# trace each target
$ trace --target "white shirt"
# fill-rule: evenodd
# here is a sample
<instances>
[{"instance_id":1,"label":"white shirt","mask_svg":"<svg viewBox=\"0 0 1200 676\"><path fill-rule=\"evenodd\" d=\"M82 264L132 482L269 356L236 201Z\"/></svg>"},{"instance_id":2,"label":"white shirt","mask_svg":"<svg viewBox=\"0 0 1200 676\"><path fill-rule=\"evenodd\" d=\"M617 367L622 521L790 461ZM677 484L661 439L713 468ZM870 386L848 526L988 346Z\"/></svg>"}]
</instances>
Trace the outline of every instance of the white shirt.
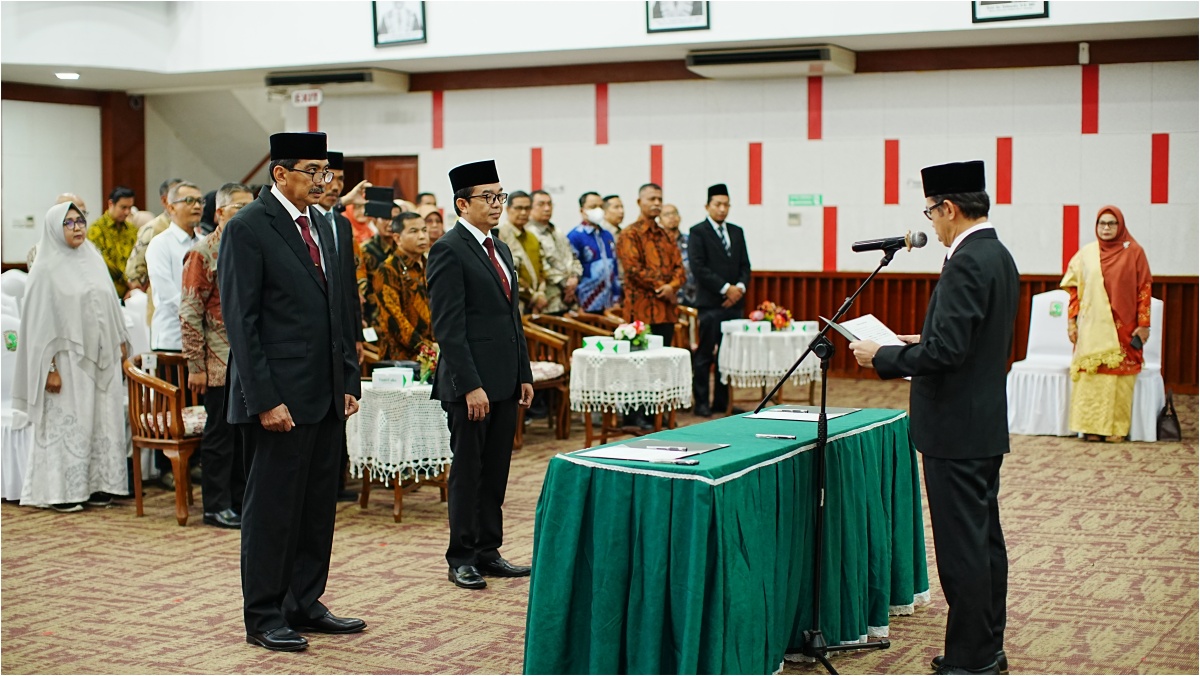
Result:
<instances>
[{"instance_id":1,"label":"white shirt","mask_svg":"<svg viewBox=\"0 0 1200 676\"><path fill-rule=\"evenodd\" d=\"M962 241L968 236L976 232L987 229L995 229L989 222L985 221L974 226L959 234L953 241L946 256L947 261L951 257Z\"/></svg>"},{"instance_id":2,"label":"white shirt","mask_svg":"<svg viewBox=\"0 0 1200 676\"><path fill-rule=\"evenodd\" d=\"M724 226L724 222L719 226L711 217L707 217L706 219L720 239L722 235L721 231ZM728 242L730 247L729 252L732 256L732 241L729 234L729 230L726 227L724 238L726 242ZM727 283L720 290L720 295L725 295L731 285ZM740 282L735 285L745 293L745 285Z\"/></svg>"},{"instance_id":3,"label":"white shirt","mask_svg":"<svg viewBox=\"0 0 1200 676\"><path fill-rule=\"evenodd\" d=\"M190 236L183 228L172 222L167 229L152 239L146 251L146 263L155 307L151 323L151 349L182 351L182 345L179 313L181 297L183 261L185 255L200 239L197 230Z\"/></svg>"},{"instance_id":4,"label":"white shirt","mask_svg":"<svg viewBox=\"0 0 1200 676\"><path fill-rule=\"evenodd\" d=\"M287 211L296 227L303 241L303 236L300 225L297 220L303 214L280 192L277 186L273 184L270 192L282 205ZM325 273L325 266L319 230L310 217L309 222L309 231L321 255L319 256L322 272Z\"/></svg>"},{"instance_id":5,"label":"white shirt","mask_svg":"<svg viewBox=\"0 0 1200 676\"><path fill-rule=\"evenodd\" d=\"M485 257L488 257L487 247L483 243L489 236L460 217L458 220L475 238L483 250L484 248ZM496 259L504 270L510 282L510 289L515 288L516 284L511 271L505 263L503 258L497 252ZM492 244L495 245L495 240Z\"/></svg>"}]
</instances>

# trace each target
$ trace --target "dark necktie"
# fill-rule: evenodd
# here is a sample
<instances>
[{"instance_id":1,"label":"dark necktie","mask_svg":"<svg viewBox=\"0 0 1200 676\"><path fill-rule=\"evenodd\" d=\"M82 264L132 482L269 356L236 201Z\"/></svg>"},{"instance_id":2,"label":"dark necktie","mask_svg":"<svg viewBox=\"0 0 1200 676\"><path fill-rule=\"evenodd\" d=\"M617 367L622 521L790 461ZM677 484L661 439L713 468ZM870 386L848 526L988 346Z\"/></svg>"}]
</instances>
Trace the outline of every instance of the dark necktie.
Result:
<instances>
[{"instance_id":1,"label":"dark necktie","mask_svg":"<svg viewBox=\"0 0 1200 676\"><path fill-rule=\"evenodd\" d=\"M730 252L730 246L724 229L723 222L718 225L718 231L725 251L728 255Z\"/></svg>"},{"instance_id":2,"label":"dark necktie","mask_svg":"<svg viewBox=\"0 0 1200 676\"><path fill-rule=\"evenodd\" d=\"M489 236L484 239L484 245L488 252L490 258L500 278L504 293L507 299L511 302L511 290L509 281L506 274L495 253L494 243L491 237Z\"/></svg>"},{"instance_id":3,"label":"dark necktie","mask_svg":"<svg viewBox=\"0 0 1200 676\"><path fill-rule=\"evenodd\" d=\"M300 227L301 235L307 247L310 258L316 268L316 272L324 284L326 279L321 266L321 256L320 251L313 238L309 228L309 221L307 216L301 215L295 220Z\"/></svg>"}]
</instances>

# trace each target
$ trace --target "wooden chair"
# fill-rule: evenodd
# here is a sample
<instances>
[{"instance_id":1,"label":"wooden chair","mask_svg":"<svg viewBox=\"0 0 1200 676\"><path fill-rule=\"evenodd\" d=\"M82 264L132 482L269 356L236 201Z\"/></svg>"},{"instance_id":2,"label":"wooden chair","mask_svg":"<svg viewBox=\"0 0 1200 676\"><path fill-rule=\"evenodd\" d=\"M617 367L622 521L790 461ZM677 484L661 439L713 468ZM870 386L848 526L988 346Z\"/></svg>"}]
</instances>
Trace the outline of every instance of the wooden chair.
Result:
<instances>
[{"instance_id":1,"label":"wooden chair","mask_svg":"<svg viewBox=\"0 0 1200 676\"><path fill-rule=\"evenodd\" d=\"M568 355L575 350L581 348L583 344L583 338L587 336L612 336L612 331L598 328L568 317L560 317L549 315L530 314L525 317L528 323L547 329L567 337L568 341Z\"/></svg>"},{"instance_id":2,"label":"wooden chair","mask_svg":"<svg viewBox=\"0 0 1200 676\"><path fill-rule=\"evenodd\" d=\"M694 352L698 347L698 312L697 308L679 305L677 309L677 320L675 328L674 345Z\"/></svg>"},{"instance_id":3,"label":"wooden chair","mask_svg":"<svg viewBox=\"0 0 1200 676\"><path fill-rule=\"evenodd\" d=\"M141 463L141 454L146 450L161 450L171 462L175 483L176 518L179 526L186 526L189 514L188 508L194 501L189 466L190 457L199 447L202 439L203 421L199 422L199 428L189 419L192 429L188 429L184 420L184 409L197 404L197 396L186 388L187 362L182 355L175 353L155 353L157 362L154 376L142 370L142 355L135 355L124 362L123 369L129 387L129 414L134 452L133 465L136 516L144 516Z\"/></svg>"},{"instance_id":4,"label":"wooden chair","mask_svg":"<svg viewBox=\"0 0 1200 676\"><path fill-rule=\"evenodd\" d=\"M373 369L372 365L376 362L380 361L380 355L376 346L373 343L363 342L363 360L361 366L363 378L369 378Z\"/></svg>"},{"instance_id":5,"label":"wooden chair","mask_svg":"<svg viewBox=\"0 0 1200 676\"><path fill-rule=\"evenodd\" d=\"M557 377L537 380L536 373L533 385L534 392L548 390L557 394L552 398L548 420L550 426L555 429L557 439L569 438L570 428L569 388L570 362L571 356L567 349L569 338L565 335L543 328L535 324L524 322L524 327L530 362L545 362L562 365L562 374ZM518 418L514 440L514 448L518 449L523 446L523 433L526 409L518 407Z\"/></svg>"},{"instance_id":6,"label":"wooden chair","mask_svg":"<svg viewBox=\"0 0 1200 676\"><path fill-rule=\"evenodd\" d=\"M566 315L567 317L596 328L607 330L611 334L622 322L617 319L607 315L590 313L580 311L578 312L571 312Z\"/></svg>"},{"instance_id":7,"label":"wooden chair","mask_svg":"<svg viewBox=\"0 0 1200 676\"><path fill-rule=\"evenodd\" d=\"M423 486L432 486L440 488L440 501L444 503L448 501L448 478L449 468L434 477L418 481L411 476L404 478L398 473L390 477L393 489L393 518L395 523L400 523L402 519L403 503L403 496L417 490ZM372 485L370 471L364 470L361 490L359 500L360 509L367 509Z\"/></svg>"},{"instance_id":8,"label":"wooden chair","mask_svg":"<svg viewBox=\"0 0 1200 676\"><path fill-rule=\"evenodd\" d=\"M615 321L619 324L617 325L626 323L623 317L622 309L618 305L610 308L606 308L603 315L611 320Z\"/></svg>"}]
</instances>

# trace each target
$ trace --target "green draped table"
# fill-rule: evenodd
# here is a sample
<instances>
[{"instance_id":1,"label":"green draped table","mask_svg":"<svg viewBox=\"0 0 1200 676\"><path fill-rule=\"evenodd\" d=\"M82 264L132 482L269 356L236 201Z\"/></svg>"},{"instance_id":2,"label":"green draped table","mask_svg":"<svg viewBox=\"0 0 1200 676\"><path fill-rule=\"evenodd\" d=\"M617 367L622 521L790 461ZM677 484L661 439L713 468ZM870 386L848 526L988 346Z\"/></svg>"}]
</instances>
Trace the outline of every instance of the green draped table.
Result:
<instances>
[{"instance_id":1,"label":"green draped table","mask_svg":"<svg viewBox=\"0 0 1200 676\"><path fill-rule=\"evenodd\" d=\"M646 438L731 444L726 448L698 455L696 467L558 455L550 461L537 507L525 646L525 673L771 674L780 668L785 654L797 650L812 620L816 424L752 419L738 416L654 434ZM889 614L904 614L929 597L918 470L905 411L868 409L829 420L821 629L830 644L887 635ZM796 440L758 439L756 433L795 434Z\"/></svg>"}]
</instances>

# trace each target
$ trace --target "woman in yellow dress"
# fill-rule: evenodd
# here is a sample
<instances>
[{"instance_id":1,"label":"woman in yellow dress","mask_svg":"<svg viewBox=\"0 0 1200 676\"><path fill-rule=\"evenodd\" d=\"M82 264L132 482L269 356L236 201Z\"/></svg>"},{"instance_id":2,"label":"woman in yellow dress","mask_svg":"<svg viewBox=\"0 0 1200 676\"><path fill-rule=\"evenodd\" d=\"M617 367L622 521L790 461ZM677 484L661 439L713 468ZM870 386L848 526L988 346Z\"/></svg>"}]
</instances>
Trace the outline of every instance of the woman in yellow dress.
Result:
<instances>
[{"instance_id":1,"label":"woman in yellow dress","mask_svg":"<svg viewBox=\"0 0 1200 676\"><path fill-rule=\"evenodd\" d=\"M1130 432L1134 384L1143 362L1141 346L1150 338L1151 274L1145 252L1127 231L1122 213L1116 206L1103 206L1098 213L1095 228L1097 241L1082 247L1071 260L1060 286L1069 292L1068 334L1075 347L1070 371L1074 381L1068 429L1084 434L1088 441L1123 441Z\"/></svg>"}]
</instances>

